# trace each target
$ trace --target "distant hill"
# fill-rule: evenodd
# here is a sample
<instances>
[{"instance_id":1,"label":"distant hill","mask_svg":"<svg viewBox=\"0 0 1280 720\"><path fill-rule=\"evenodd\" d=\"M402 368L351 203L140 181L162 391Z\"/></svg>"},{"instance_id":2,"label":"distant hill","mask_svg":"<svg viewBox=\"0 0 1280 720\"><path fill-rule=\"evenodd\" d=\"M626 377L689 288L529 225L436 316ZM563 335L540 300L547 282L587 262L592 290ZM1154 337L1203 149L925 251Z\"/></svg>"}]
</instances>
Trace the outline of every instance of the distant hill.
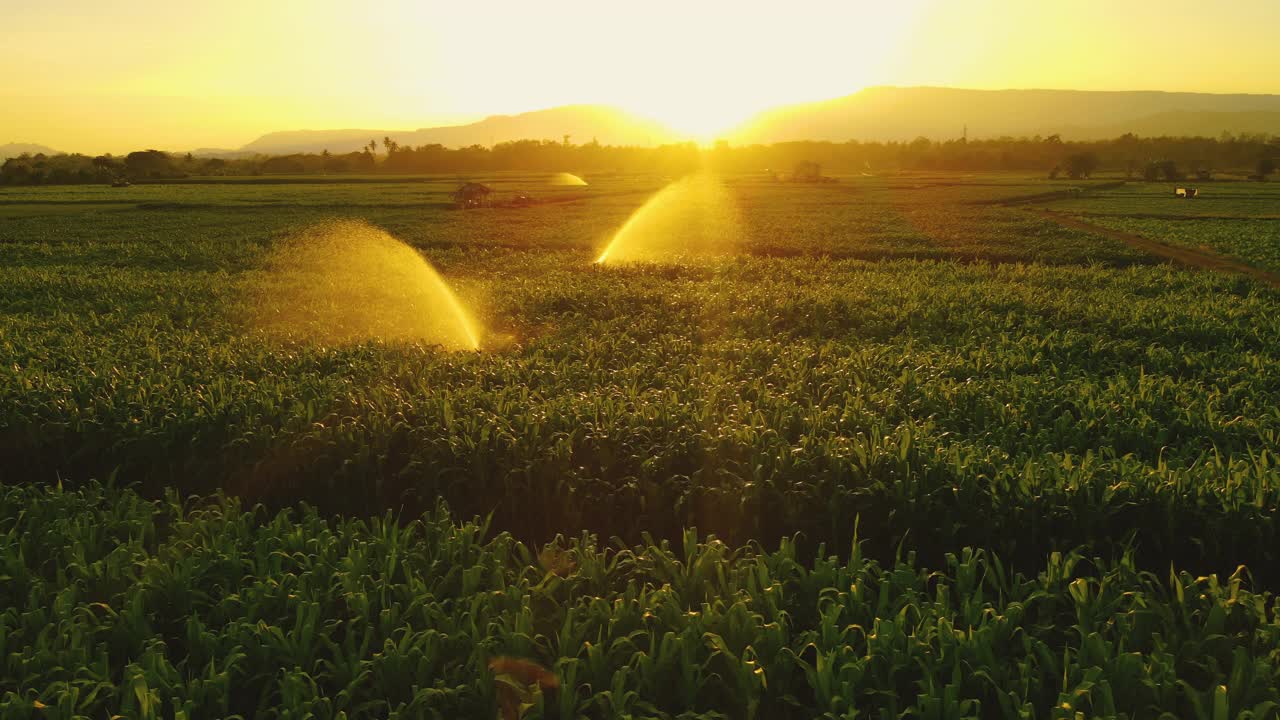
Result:
<instances>
[{"instance_id":1,"label":"distant hill","mask_svg":"<svg viewBox=\"0 0 1280 720\"><path fill-rule=\"evenodd\" d=\"M449 147L486 146L508 141L530 139L562 140L565 134L571 135L571 141L579 144L595 140L606 145L652 145L678 140L678 135L661 124L608 106L588 105L572 105L514 115L497 115L466 125L423 128L411 131L374 129L314 130L289 131L270 133L242 147L240 152L274 154L329 151L333 153L345 153L359 150L371 140L377 140L380 148L384 137L390 137L401 145L412 146L439 144Z\"/></svg>"},{"instance_id":2,"label":"distant hill","mask_svg":"<svg viewBox=\"0 0 1280 720\"><path fill-rule=\"evenodd\" d=\"M998 91L924 87L913 88L875 87L837 99L770 109L728 135L734 141L768 143L797 140L893 140L908 141L920 136L938 139L961 137L967 125L970 138L1061 134L1064 139L1109 139L1130 131L1140 135L1220 135L1223 131L1280 133L1280 95L1240 95L1135 91L1005 90Z\"/></svg>"},{"instance_id":3,"label":"distant hill","mask_svg":"<svg viewBox=\"0 0 1280 720\"><path fill-rule=\"evenodd\" d=\"M1280 135L1280 95L1185 93L1146 91L986 90L929 87L874 87L840 98L768 109L724 136L735 144L782 142L800 140L835 141L909 141L921 136L936 140L961 137L967 127L970 139L1060 134L1066 140L1112 139L1128 132L1147 137L1170 136L1219 137L1223 132ZM531 139L561 141L566 133L577 145L594 139L605 145L652 146L688 139L659 122L606 105L571 105L511 115L495 115L470 124L402 130L363 128L271 132L238 149L200 148L190 152L199 157L239 158L262 154L318 153L326 149L335 154L361 150L370 140L377 140L380 153L384 136L406 146L438 144L453 148ZM0 144L0 161L26 153L56 154L55 149L32 143Z\"/></svg>"},{"instance_id":4,"label":"distant hill","mask_svg":"<svg viewBox=\"0 0 1280 720\"><path fill-rule=\"evenodd\" d=\"M34 155L41 153L48 155L58 154L58 151L43 145L28 143L8 143L6 144L0 144L0 161L27 153Z\"/></svg>"},{"instance_id":5,"label":"distant hill","mask_svg":"<svg viewBox=\"0 0 1280 720\"><path fill-rule=\"evenodd\" d=\"M240 150L223 148L197 148L188 152L194 157L201 158L213 158L232 159L252 156L254 153Z\"/></svg>"}]
</instances>

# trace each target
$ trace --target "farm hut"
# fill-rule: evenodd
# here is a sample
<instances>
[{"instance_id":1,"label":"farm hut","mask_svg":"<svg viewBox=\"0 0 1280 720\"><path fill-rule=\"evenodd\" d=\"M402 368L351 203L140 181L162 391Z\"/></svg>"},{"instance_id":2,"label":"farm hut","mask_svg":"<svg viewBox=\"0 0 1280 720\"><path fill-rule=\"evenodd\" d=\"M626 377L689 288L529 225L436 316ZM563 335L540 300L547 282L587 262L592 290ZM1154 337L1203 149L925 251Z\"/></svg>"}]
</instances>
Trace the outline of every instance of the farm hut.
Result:
<instances>
[{"instance_id":1,"label":"farm hut","mask_svg":"<svg viewBox=\"0 0 1280 720\"><path fill-rule=\"evenodd\" d=\"M457 208L477 208L483 206L492 192L491 188L479 183L468 182L459 187L451 196Z\"/></svg>"},{"instance_id":2,"label":"farm hut","mask_svg":"<svg viewBox=\"0 0 1280 720\"><path fill-rule=\"evenodd\" d=\"M821 178L821 167L818 163L810 161L802 161L797 163L792 174L792 180L795 182L818 182Z\"/></svg>"},{"instance_id":3,"label":"farm hut","mask_svg":"<svg viewBox=\"0 0 1280 720\"><path fill-rule=\"evenodd\" d=\"M822 175L821 167L818 163L810 161L803 161L797 163L790 178L792 182L815 183L829 183L836 182L834 178Z\"/></svg>"}]
</instances>

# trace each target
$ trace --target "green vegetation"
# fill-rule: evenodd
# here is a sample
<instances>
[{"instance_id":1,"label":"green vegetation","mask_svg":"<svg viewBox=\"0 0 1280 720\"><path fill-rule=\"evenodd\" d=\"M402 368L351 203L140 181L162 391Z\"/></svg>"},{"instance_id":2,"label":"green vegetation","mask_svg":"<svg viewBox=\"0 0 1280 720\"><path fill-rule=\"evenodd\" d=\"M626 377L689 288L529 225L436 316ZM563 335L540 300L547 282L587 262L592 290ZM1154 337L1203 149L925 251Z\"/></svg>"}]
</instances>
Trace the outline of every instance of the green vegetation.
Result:
<instances>
[{"instance_id":1,"label":"green vegetation","mask_svg":"<svg viewBox=\"0 0 1280 720\"><path fill-rule=\"evenodd\" d=\"M959 550L932 572L908 554L884 566L853 549L839 560L821 549L808 557L786 542L774 552L733 548L689 530L679 542L602 547L589 537L559 540L538 554L504 533L487 540L483 525L455 523L441 510L413 519L327 520L310 508L274 516L219 498L145 502L134 495L93 484L81 490L0 488L0 556L7 582L1 585L0 646L4 677L0 708L6 718L130 717L135 718L422 718L491 717L504 691L530 703L523 717L973 717L1094 716L1222 718L1272 718L1280 701L1279 631L1268 595L1250 592L1242 571L1228 579L1142 572L1128 557L1113 563L1054 553L1031 575L1016 574L987 552ZM544 689L488 667L499 656L529 657L555 671L557 689Z\"/></svg>"},{"instance_id":2,"label":"green vegetation","mask_svg":"<svg viewBox=\"0 0 1280 720\"><path fill-rule=\"evenodd\" d=\"M730 176L726 190L737 205L736 255L612 268L591 264L616 230L665 181L649 176L590 177L587 188L550 187L541 174L486 177L498 197L531 196L533 206L448 210L454 177L344 183L7 188L0 195L0 537L4 537L0 656L5 717L287 717L490 717L513 691L534 703L527 716L922 717L1276 717L1279 645L1272 592L1280 581L1280 375L1280 292L1240 277L1164 266L1117 240L1071 229L1002 201L1020 198L1110 227L1132 222L1220 228L1218 242L1264 248L1269 183L1218 183L1198 201L1173 200L1170 188L992 176L887 175L805 187ZM302 228L334 217L367 220L422 251L487 329L482 353L375 342L339 347L283 342L254 333L244 323L270 251ZM486 663L510 654L554 670L560 690L497 685ZM1219 211L1220 219L1122 218L1158 204L1152 214ZM1272 255L1232 253L1266 267ZM459 519L485 517L488 533Z\"/></svg>"},{"instance_id":3,"label":"green vegetation","mask_svg":"<svg viewBox=\"0 0 1280 720\"><path fill-rule=\"evenodd\" d=\"M1166 219L1175 220L1186 217L1204 217L1225 219L1274 218L1280 214L1280 184L1247 182L1208 182L1188 181L1183 183L1131 183L1053 202L1046 207L1093 217L1128 217L1136 219ZM1200 196L1192 200L1175 197L1175 187L1193 186L1200 190Z\"/></svg>"},{"instance_id":4,"label":"green vegetation","mask_svg":"<svg viewBox=\"0 0 1280 720\"><path fill-rule=\"evenodd\" d=\"M1173 244L1196 248L1207 248L1219 254L1241 260L1250 265L1280 273L1280 215L1273 219L1249 218L1212 218L1162 219L1113 217L1090 219L1097 224ZM1280 210L1280 204L1275 209Z\"/></svg>"}]
</instances>

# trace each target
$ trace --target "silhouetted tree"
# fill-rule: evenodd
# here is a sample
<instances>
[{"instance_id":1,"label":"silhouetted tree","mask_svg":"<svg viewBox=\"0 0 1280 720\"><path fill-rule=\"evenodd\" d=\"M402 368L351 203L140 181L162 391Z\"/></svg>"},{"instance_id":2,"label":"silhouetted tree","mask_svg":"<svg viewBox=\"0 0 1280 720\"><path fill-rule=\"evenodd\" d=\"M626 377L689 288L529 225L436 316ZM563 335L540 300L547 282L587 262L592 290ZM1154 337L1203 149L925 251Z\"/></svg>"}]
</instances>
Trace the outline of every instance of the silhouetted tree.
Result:
<instances>
[{"instance_id":1,"label":"silhouetted tree","mask_svg":"<svg viewBox=\"0 0 1280 720\"><path fill-rule=\"evenodd\" d=\"M1176 181L1184 179L1184 175L1179 170L1175 161L1172 160L1150 161L1144 169L1143 176L1144 180L1148 182L1153 182L1157 181L1162 177L1168 181Z\"/></svg>"},{"instance_id":2,"label":"silhouetted tree","mask_svg":"<svg viewBox=\"0 0 1280 720\"><path fill-rule=\"evenodd\" d=\"M1095 172L1099 165L1099 158L1095 153L1086 151L1069 155L1066 159L1066 171L1069 177L1073 179L1089 178Z\"/></svg>"},{"instance_id":3,"label":"silhouetted tree","mask_svg":"<svg viewBox=\"0 0 1280 720\"><path fill-rule=\"evenodd\" d=\"M144 178L159 178L176 176L177 172L168 154L154 149L131 152L125 157L125 165L131 175Z\"/></svg>"},{"instance_id":4,"label":"silhouetted tree","mask_svg":"<svg viewBox=\"0 0 1280 720\"><path fill-rule=\"evenodd\" d=\"M262 164L261 169L263 173L274 174L299 174L307 171L304 156L294 155L278 156L267 158Z\"/></svg>"},{"instance_id":5,"label":"silhouetted tree","mask_svg":"<svg viewBox=\"0 0 1280 720\"><path fill-rule=\"evenodd\" d=\"M256 175L264 172L368 172L380 169L410 173L487 173L509 169L532 172L643 173L678 176L708 163L725 173L757 173L763 168L792 168L804 160L820 163L823 171L841 173L875 170L1035 171L1057 166L1059 175L1068 174L1070 156L1093 154L1096 168L1081 167L1079 171L1126 170L1150 180L1180 179L1179 166L1243 172L1258 180L1259 158L1280 159L1280 141L1262 134L1239 134L1217 138L1140 138L1130 134L1114 140L1049 142L1042 138L1000 138L937 142L922 137L910 142L844 142L793 141L768 145L720 146L708 151L690 143L650 147L616 147L591 143L565 146L560 140L521 140L484 147L447 148L438 144L407 148L392 141L393 152L378 159L378 142L372 141L352 152L335 155L323 152L291 155L289 161L273 161L264 156L170 161L159 151L143 151L129 160L123 156L28 155L10 162L0 172L0 184L28 184L108 182L116 178L170 176L182 174Z\"/></svg>"},{"instance_id":6,"label":"silhouetted tree","mask_svg":"<svg viewBox=\"0 0 1280 720\"><path fill-rule=\"evenodd\" d=\"M796 164L793 170L792 179L797 182L815 182L821 179L821 167L818 163L806 160Z\"/></svg>"}]
</instances>

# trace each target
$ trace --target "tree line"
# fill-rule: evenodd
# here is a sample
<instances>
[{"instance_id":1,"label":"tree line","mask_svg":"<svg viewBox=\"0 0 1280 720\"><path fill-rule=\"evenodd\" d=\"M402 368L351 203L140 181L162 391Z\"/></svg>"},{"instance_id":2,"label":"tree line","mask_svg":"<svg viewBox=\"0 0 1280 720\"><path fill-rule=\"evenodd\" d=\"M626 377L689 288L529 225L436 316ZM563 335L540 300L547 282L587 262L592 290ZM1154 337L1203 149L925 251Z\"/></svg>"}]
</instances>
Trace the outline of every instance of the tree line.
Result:
<instances>
[{"instance_id":1,"label":"tree line","mask_svg":"<svg viewBox=\"0 0 1280 720\"><path fill-rule=\"evenodd\" d=\"M438 174L510 171L543 172L682 174L703 167L738 173L789 171L802 163L818 163L826 172L845 173L896 171L1025 171L1079 178L1101 171L1123 172L1130 177L1175 180L1193 173L1205 178L1215 172L1234 172L1262 179L1274 172L1280 153L1280 136L1224 134L1217 138L1183 137L1140 138L1130 133L1115 139L1095 141L1063 141L1060 136L937 141L922 137L909 142L824 142L808 141L736 146L721 142L707 149L690 143L648 147L608 146L597 143L573 144L543 140L525 140L453 149L441 145L401 146L391 138L373 139L360 151L344 153L303 153L232 158L197 157L148 149L123 155L39 154L8 158L0 168L0 184L16 185L156 182L194 176L250 176L344 174Z\"/></svg>"}]
</instances>

